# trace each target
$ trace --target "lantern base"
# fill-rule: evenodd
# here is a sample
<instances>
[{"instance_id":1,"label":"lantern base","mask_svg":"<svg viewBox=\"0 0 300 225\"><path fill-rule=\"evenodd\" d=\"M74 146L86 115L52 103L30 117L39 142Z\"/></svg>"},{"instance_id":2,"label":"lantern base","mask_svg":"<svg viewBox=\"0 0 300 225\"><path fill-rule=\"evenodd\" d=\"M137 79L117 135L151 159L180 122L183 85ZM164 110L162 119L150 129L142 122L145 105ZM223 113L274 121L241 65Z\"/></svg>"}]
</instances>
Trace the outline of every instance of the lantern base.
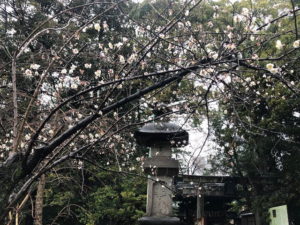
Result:
<instances>
[{"instance_id":1,"label":"lantern base","mask_svg":"<svg viewBox=\"0 0 300 225\"><path fill-rule=\"evenodd\" d=\"M138 220L139 221L139 225L184 225L184 224L179 218L175 217L152 217L148 216L150 217L143 217Z\"/></svg>"}]
</instances>

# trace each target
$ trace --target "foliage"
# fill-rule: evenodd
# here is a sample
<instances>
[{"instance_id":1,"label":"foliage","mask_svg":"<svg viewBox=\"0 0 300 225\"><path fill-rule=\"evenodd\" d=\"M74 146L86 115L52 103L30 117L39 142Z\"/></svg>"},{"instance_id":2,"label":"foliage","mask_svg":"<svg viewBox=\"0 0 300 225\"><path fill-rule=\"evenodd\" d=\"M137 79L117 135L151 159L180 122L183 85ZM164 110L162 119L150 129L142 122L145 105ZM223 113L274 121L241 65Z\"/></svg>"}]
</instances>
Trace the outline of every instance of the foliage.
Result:
<instances>
[{"instance_id":1,"label":"foliage","mask_svg":"<svg viewBox=\"0 0 300 225\"><path fill-rule=\"evenodd\" d=\"M139 178L130 179L126 178L125 181L121 179L123 178L115 180L113 185L108 185L98 189L90 196L88 208L89 208L87 215L82 216L82 220L86 224L136 224L138 219L144 215L145 208L146 196L145 183Z\"/></svg>"},{"instance_id":2,"label":"foliage","mask_svg":"<svg viewBox=\"0 0 300 225\"><path fill-rule=\"evenodd\" d=\"M87 165L85 169L79 168L77 174L70 175L68 172L64 178L63 173L53 174L48 179L50 184L52 179L60 180L56 185L47 185L45 199L46 201L44 209L45 217L44 219L45 223L66 224L135 224L138 218L142 217L145 210L146 194L145 178L131 175L124 176L115 171L110 171L104 170L99 172L99 168ZM68 177L72 176L73 183ZM81 183L76 183L81 181Z\"/></svg>"}]
</instances>

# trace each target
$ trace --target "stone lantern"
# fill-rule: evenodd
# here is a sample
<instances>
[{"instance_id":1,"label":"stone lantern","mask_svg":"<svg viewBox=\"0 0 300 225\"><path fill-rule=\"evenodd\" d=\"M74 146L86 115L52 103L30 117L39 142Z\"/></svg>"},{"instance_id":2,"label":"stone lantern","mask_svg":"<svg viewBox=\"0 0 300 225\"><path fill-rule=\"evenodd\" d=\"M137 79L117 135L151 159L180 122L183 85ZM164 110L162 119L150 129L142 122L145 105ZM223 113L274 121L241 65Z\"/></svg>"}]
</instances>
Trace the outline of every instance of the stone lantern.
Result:
<instances>
[{"instance_id":1,"label":"stone lantern","mask_svg":"<svg viewBox=\"0 0 300 225\"><path fill-rule=\"evenodd\" d=\"M143 166L145 173L151 176L151 179L148 179L147 188L147 195L146 216L139 219L139 223L142 225L155 225L153 224L162 225L181 224L179 218L173 216L172 207L172 195L173 177L179 174L179 161L172 158L172 147L180 147L188 145L188 133L179 126L168 122L153 122L155 123L146 124L135 132L135 137L138 144L148 147L150 147L149 157L144 162Z\"/></svg>"}]
</instances>

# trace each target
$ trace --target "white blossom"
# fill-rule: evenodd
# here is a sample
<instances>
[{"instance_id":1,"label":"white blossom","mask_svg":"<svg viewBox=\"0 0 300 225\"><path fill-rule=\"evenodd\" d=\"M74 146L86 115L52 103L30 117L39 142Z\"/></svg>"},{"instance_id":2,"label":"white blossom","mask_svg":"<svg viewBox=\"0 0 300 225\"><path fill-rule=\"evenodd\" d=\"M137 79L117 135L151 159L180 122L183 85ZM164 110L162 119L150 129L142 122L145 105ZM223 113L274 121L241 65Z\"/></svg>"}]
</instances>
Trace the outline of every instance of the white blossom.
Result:
<instances>
[{"instance_id":1,"label":"white blossom","mask_svg":"<svg viewBox=\"0 0 300 225\"><path fill-rule=\"evenodd\" d=\"M109 30L109 27L106 21L104 21L103 24L103 28L105 31Z\"/></svg>"},{"instance_id":2,"label":"white blossom","mask_svg":"<svg viewBox=\"0 0 300 225\"><path fill-rule=\"evenodd\" d=\"M84 65L85 69L86 67L87 69L92 67L92 64L86 63Z\"/></svg>"},{"instance_id":3,"label":"white blossom","mask_svg":"<svg viewBox=\"0 0 300 225\"><path fill-rule=\"evenodd\" d=\"M57 72L53 72L52 75L52 77L57 78L59 75L59 73Z\"/></svg>"},{"instance_id":4,"label":"white blossom","mask_svg":"<svg viewBox=\"0 0 300 225\"><path fill-rule=\"evenodd\" d=\"M123 55L119 55L119 59L121 64L125 64L125 59Z\"/></svg>"},{"instance_id":5,"label":"white blossom","mask_svg":"<svg viewBox=\"0 0 300 225\"><path fill-rule=\"evenodd\" d=\"M251 58L255 60L257 60L259 58L257 54L253 54Z\"/></svg>"},{"instance_id":6,"label":"white blossom","mask_svg":"<svg viewBox=\"0 0 300 225\"><path fill-rule=\"evenodd\" d=\"M62 74L66 74L67 72L67 68L66 70L65 68L61 70L61 72Z\"/></svg>"},{"instance_id":7,"label":"white blossom","mask_svg":"<svg viewBox=\"0 0 300 225\"><path fill-rule=\"evenodd\" d=\"M214 13L213 16L214 20L215 19L219 18L220 15L218 13Z\"/></svg>"},{"instance_id":8,"label":"white blossom","mask_svg":"<svg viewBox=\"0 0 300 225\"><path fill-rule=\"evenodd\" d=\"M123 45L123 43L121 42L119 42L115 44L115 48L116 46L119 50Z\"/></svg>"},{"instance_id":9,"label":"white blossom","mask_svg":"<svg viewBox=\"0 0 300 225\"><path fill-rule=\"evenodd\" d=\"M30 135L28 134L25 135L25 139L27 142L30 138Z\"/></svg>"},{"instance_id":10,"label":"white blossom","mask_svg":"<svg viewBox=\"0 0 300 225\"><path fill-rule=\"evenodd\" d=\"M177 25L179 29L183 29L184 27L184 23L180 22L179 21Z\"/></svg>"},{"instance_id":11,"label":"white blossom","mask_svg":"<svg viewBox=\"0 0 300 225\"><path fill-rule=\"evenodd\" d=\"M165 38L165 35L161 33L160 32L159 36L161 39Z\"/></svg>"},{"instance_id":12,"label":"white blossom","mask_svg":"<svg viewBox=\"0 0 300 225\"><path fill-rule=\"evenodd\" d=\"M226 28L228 31L231 31L235 28L233 27L229 25L228 24Z\"/></svg>"},{"instance_id":13,"label":"white blossom","mask_svg":"<svg viewBox=\"0 0 300 225\"><path fill-rule=\"evenodd\" d=\"M269 71L274 74L276 73L279 73L280 71L280 69L278 68L273 68Z\"/></svg>"},{"instance_id":14,"label":"white blossom","mask_svg":"<svg viewBox=\"0 0 300 225\"><path fill-rule=\"evenodd\" d=\"M300 44L300 40L296 40L295 42L294 40L293 47L295 48L299 48Z\"/></svg>"},{"instance_id":15,"label":"white blossom","mask_svg":"<svg viewBox=\"0 0 300 225\"><path fill-rule=\"evenodd\" d=\"M73 89L77 89L78 88L78 84L76 83L71 83L71 86L69 86Z\"/></svg>"},{"instance_id":16,"label":"white blossom","mask_svg":"<svg viewBox=\"0 0 300 225\"><path fill-rule=\"evenodd\" d=\"M34 70L38 70L40 67L40 65L36 64L32 64L31 63L30 68Z\"/></svg>"},{"instance_id":17,"label":"white blossom","mask_svg":"<svg viewBox=\"0 0 300 225\"><path fill-rule=\"evenodd\" d=\"M137 58L137 54L135 53L133 53L128 59L128 63L133 63Z\"/></svg>"},{"instance_id":18,"label":"white blossom","mask_svg":"<svg viewBox=\"0 0 300 225\"><path fill-rule=\"evenodd\" d=\"M100 78L102 71L100 70L98 70L94 72L96 78Z\"/></svg>"},{"instance_id":19,"label":"white blossom","mask_svg":"<svg viewBox=\"0 0 300 225\"><path fill-rule=\"evenodd\" d=\"M118 117L118 113L116 112L113 113L114 118L117 118Z\"/></svg>"},{"instance_id":20,"label":"white blossom","mask_svg":"<svg viewBox=\"0 0 300 225\"><path fill-rule=\"evenodd\" d=\"M73 70L74 70L78 67L76 65L72 64L70 69Z\"/></svg>"},{"instance_id":21,"label":"white blossom","mask_svg":"<svg viewBox=\"0 0 300 225\"><path fill-rule=\"evenodd\" d=\"M282 44L281 40L277 40L276 43L276 48L278 49L282 49L283 48L283 44Z\"/></svg>"},{"instance_id":22,"label":"white blossom","mask_svg":"<svg viewBox=\"0 0 300 225\"><path fill-rule=\"evenodd\" d=\"M233 50L237 47L236 46L234 43L228 43L230 44L225 44L224 46L226 49Z\"/></svg>"},{"instance_id":23,"label":"white blossom","mask_svg":"<svg viewBox=\"0 0 300 225\"><path fill-rule=\"evenodd\" d=\"M214 25L212 21L210 21L207 23L208 27L212 28Z\"/></svg>"},{"instance_id":24,"label":"white blossom","mask_svg":"<svg viewBox=\"0 0 300 225\"><path fill-rule=\"evenodd\" d=\"M99 23L95 23L94 25L94 29L98 31L99 32L101 28Z\"/></svg>"},{"instance_id":25,"label":"white blossom","mask_svg":"<svg viewBox=\"0 0 300 225\"><path fill-rule=\"evenodd\" d=\"M26 53L30 52L30 47L29 49L28 47L24 49L24 53Z\"/></svg>"},{"instance_id":26,"label":"white blossom","mask_svg":"<svg viewBox=\"0 0 300 225\"><path fill-rule=\"evenodd\" d=\"M234 156L234 152L231 148L227 153L232 156L233 154Z\"/></svg>"},{"instance_id":27,"label":"white blossom","mask_svg":"<svg viewBox=\"0 0 300 225\"><path fill-rule=\"evenodd\" d=\"M75 48L72 50L73 54L78 54L79 52L80 51L76 48Z\"/></svg>"},{"instance_id":28,"label":"white blossom","mask_svg":"<svg viewBox=\"0 0 300 225\"><path fill-rule=\"evenodd\" d=\"M114 70L113 69L109 69L108 72L109 75L113 75L114 74Z\"/></svg>"},{"instance_id":29,"label":"white blossom","mask_svg":"<svg viewBox=\"0 0 300 225\"><path fill-rule=\"evenodd\" d=\"M242 13L241 14L245 16L248 16L249 14L249 9L247 8L242 8Z\"/></svg>"},{"instance_id":30,"label":"white blossom","mask_svg":"<svg viewBox=\"0 0 300 225\"><path fill-rule=\"evenodd\" d=\"M209 53L209 57L213 58L215 61L218 57L218 53L213 51Z\"/></svg>"},{"instance_id":31,"label":"white blossom","mask_svg":"<svg viewBox=\"0 0 300 225\"><path fill-rule=\"evenodd\" d=\"M60 88L66 88L77 89L80 83L80 81L79 77L72 77L68 75L65 76L61 78L60 77L61 85L60 83Z\"/></svg>"},{"instance_id":32,"label":"white blossom","mask_svg":"<svg viewBox=\"0 0 300 225\"><path fill-rule=\"evenodd\" d=\"M300 113L298 112L293 112L293 116L299 118L300 117Z\"/></svg>"},{"instance_id":33,"label":"white blossom","mask_svg":"<svg viewBox=\"0 0 300 225\"><path fill-rule=\"evenodd\" d=\"M32 76L33 75L31 70L30 69L26 69L25 74L27 77L31 78Z\"/></svg>"},{"instance_id":34,"label":"white blossom","mask_svg":"<svg viewBox=\"0 0 300 225\"><path fill-rule=\"evenodd\" d=\"M239 22L243 21L244 17L241 15L235 15L233 18L234 23L239 23Z\"/></svg>"},{"instance_id":35,"label":"white blossom","mask_svg":"<svg viewBox=\"0 0 300 225\"><path fill-rule=\"evenodd\" d=\"M99 54L99 55L101 58L105 58L106 57L105 53L101 51Z\"/></svg>"},{"instance_id":36,"label":"white blossom","mask_svg":"<svg viewBox=\"0 0 300 225\"><path fill-rule=\"evenodd\" d=\"M271 15L267 15L269 16L264 17L264 23L267 23L265 24L269 23L270 23L270 22L273 18L273 16Z\"/></svg>"},{"instance_id":37,"label":"white blossom","mask_svg":"<svg viewBox=\"0 0 300 225\"><path fill-rule=\"evenodd\" d=\"M14 35L17 31L13 28L9 30L7 30L7 34L10 35Z\"/></svg>"},{"instance_id":38,"label":"white blossom","mask_svg":"<svg viewBox=\"0 0 300 225\"><path fill-rule=\"evenodd\" d=\"M274 64L269 63L269 64L266 65L266 67L269 71L270 70L274 68Z\"/></svg>"},{"instance_id":39,"label":"white blossom","mask_svg":"<svg viewBox=\"0 0 300 225\"><path fill-rule=\"evenodd\" d=\"M266 67L271 73L276 74L274 73L279 73L280 72L280 68L274 68L274 64L269 63L269 64L266 65Z\"/></svg>"},{"instance_id":40,"label":"white blossom","mask_svg":"<svg viewBox=\"0 0 300 225\"><path fill-rule=\"evenodd\" d=\"M52 97L46 94L41 94L41 96L39 98L41 104L45 106L51 104Z\"/></svg>"}]
</instances>

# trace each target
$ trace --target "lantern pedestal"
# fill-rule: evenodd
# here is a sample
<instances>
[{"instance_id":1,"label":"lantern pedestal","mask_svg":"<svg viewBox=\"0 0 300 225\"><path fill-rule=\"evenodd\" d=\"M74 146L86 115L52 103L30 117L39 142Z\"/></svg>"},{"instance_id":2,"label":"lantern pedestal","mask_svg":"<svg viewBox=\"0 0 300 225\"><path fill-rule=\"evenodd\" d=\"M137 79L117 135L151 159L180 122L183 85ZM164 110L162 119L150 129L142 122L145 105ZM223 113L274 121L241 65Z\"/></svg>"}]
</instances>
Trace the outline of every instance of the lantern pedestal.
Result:
<instances>
[{"instance_id":1,"label":"lantern pedestal","mask_svg":"<svg viewBox=\"0 0 300 225\"><path fill-rule=\"evenodd\" d=\"M143 217L139 219L139 224L142 225L182 225L181 221L176 217Z\"/></svg>"}]
</instances>

